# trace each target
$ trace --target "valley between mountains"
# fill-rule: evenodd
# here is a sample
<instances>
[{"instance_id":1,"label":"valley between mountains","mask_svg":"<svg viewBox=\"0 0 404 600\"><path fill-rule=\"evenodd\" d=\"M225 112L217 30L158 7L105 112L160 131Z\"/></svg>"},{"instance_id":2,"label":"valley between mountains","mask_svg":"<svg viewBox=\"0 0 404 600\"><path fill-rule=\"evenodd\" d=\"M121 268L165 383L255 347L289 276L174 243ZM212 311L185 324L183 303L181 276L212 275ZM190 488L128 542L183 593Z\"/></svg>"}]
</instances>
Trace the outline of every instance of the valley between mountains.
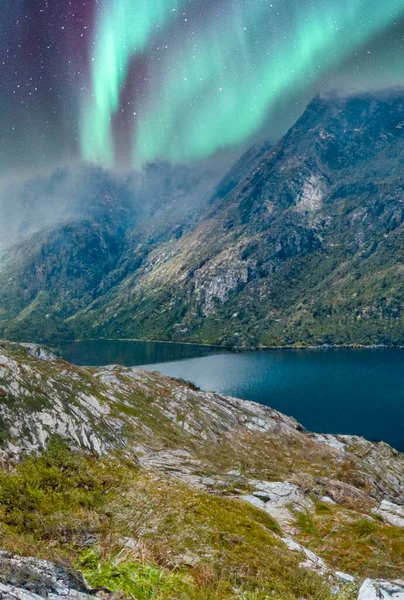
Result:
<instances>
[{"instance_id":1,"label":"valley between mountains","mask_svg":"<svg viewBox=\"0 0 404 600\"><path fill-rule=\"evenodd\" d=\"M81 369L55 357L50 350L36 345L0 342L1 469L0 474L0 594L5 598L32 600L39 598L135 598L139 600L337 600L394 598L400 600L404 597L404 455L383 443L372 443L356 436L311 434L294 420L268 407L195 389L191 384L141 370L116 366Z\"/></svg>"},{"instance_id":2,"label":"valley between mountains","mask_svg":"<svg viewBox=\"0 0 404 600\"><path fill-rule=\"evenodd\" d=\"M229 347L342 345L400 345L404 344L403 297L403 224L404 96L401 90L344 97L316 96L296 123L279 142L254 145L227 173L202 167L175 167L160 163L148 165L141 176L122 177L88 166L72 172L66 169L10 189L7 223L3 224L0 260L0 334L7 339L36 342L91 338L172 340L222 345ZM65 203L66 188L75 202Z\"/></svg>"}]
</instances>

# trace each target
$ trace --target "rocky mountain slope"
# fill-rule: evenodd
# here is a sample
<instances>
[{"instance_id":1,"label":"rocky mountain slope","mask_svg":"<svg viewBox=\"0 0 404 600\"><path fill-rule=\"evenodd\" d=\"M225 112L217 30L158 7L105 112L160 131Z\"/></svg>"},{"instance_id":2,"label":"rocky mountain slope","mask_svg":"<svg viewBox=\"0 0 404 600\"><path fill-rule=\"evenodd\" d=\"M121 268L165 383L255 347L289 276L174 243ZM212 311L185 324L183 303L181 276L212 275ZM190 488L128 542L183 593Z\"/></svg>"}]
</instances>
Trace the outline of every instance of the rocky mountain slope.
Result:
<instances>
[{"instance_id":1,"label":"rocky mountain slope","mask_svg":"<svg viewBox=\"0 0 404 600\"><path fill-rule=\"evenodd\" d=\"M402 255L403 140L402 127L404 108L403 96L385 98L315 99L298 122L280 142L264 156L235 189L221 200L216 200L200 222L189 234L155 249L136 273L73 319L74 326L90 332L91 336L159 337L240 345L348 344L399 343L403 342L401 263Z\"/></svg>"},{"instance_id":2,"label":"rocky mountain slope","mask_svg":"<svg viewBox=\"0 0 404 600\"><path fill-rule=\"evenodd\" d=\"M316 97L285 137L276 144L252 148L219 184L212 185L204 200L197 201L198 208L184 215L178 202L170 218L158 211L129 225L114 258L109 262L96 250L106 270L101 282L89 272L76 288L71 278L65 277L71 263L75 267L81 246L76 239L69 241L70 254L62 255L64 267L60 272L60 283L66 290L64 294L44 283L51 269L48 255L60 255L58 244L42 244L39 252L24 252L26 241L4 254L0 267L0 331L9 337L22 340L33 339L34 330L44 340L58 337L93 337L165 339L222 344L231 346L349 344L404 344L402 264L403 252L403 224L404 94L400 91L351 97ZM35 284L22 289L27 271L35 276ZM191 197L191 184L180 199ZM38 304L43 306L42 313L36 312Z\"/></svg>"},{"instance_id":3,"label":"rocky mountain slope","mask_svg":"<svg viewBox=\"0 0 404 600\"><path fill-rule=\"evenodd\" d=\"M363 600L384 597L402 598L404 561L404 456L383 443L371 443L359 437L309 434L294 420L264 406L194 389L191 385L154 373L114 366L97 369L74 367L40 346L0 343L0 396L1 432L0 511L1 546L5 551L54 561L83 571L92 587L127 593L128 597L195 600L247 600L357 598ZM14 587L10 596L18 585L6 562L21 560L4 553L0 558L0 585ZM30 576L23 588L36 593Z\"/></svg>"}]
</instances>

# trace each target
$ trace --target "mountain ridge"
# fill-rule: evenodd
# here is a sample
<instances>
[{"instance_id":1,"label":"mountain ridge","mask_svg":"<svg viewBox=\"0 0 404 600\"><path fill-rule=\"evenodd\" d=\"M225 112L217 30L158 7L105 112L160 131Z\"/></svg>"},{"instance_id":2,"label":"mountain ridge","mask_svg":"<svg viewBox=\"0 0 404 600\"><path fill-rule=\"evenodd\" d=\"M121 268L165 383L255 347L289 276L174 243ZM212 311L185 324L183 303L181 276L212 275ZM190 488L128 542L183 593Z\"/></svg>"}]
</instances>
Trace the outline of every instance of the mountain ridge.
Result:
<instances>
[{"instance_id":1,"label":"mountain ridge","mask_svg":"<svg viewBox=\"0 0 404 600\"><path fill-rule=\"evenodd\" d=\"M59 297L56 293L42 312L53 324L45 333L43 317L26 317L27 303L18 311L7 298L6 291L0 292L0 333L6 337L23 340L32 320L38 336L29 339L53 340L63 338L113 338L166 340L213 344L231 347L349 345L402 345L404 341L404 321L401 307L404 291L401 281L403 249L403 180L401 167L404 156L404 96L401 90L394 93L331 98L315 97L298 121L279 142L252 148L222 180L213 184L192 216L174 212L172 219L150 213L147 219L129 228L122 240L116 268L106 273L97 297L84 301L84 289L79 302L71 302L67 314L58 314ZM0 290L7 289L7 270L0 266ZM58 252L51 244L44 252ZM29 256L21 261L31 268Z\"/></svg>"}]
</instances>

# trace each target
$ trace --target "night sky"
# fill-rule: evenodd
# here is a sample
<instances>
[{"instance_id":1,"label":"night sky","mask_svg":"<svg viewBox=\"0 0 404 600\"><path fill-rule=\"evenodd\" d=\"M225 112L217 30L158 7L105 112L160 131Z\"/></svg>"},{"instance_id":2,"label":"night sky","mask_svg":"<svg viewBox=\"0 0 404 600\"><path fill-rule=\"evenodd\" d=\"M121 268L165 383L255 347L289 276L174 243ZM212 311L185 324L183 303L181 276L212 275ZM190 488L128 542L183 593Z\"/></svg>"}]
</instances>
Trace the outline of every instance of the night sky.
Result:
<instances>
[{"instance_id":1,"label":"night sky","mask_svg":"<svg viewBox=\"0 0 404 600\"><path fill-rule=\"evenodd\" d=\"M254 139L278 137L290 126L313 94L323 89L334 88L343 92L401 85L404 78L404 0L3 0L0 25L0 60L1 76L0 99L0 173L64 164L72 160L81 159L107 166L137 167L149 160L164 159L181 162L192 162L210 158L220 152L233 151Z\"/></svg>"}]
</instances>

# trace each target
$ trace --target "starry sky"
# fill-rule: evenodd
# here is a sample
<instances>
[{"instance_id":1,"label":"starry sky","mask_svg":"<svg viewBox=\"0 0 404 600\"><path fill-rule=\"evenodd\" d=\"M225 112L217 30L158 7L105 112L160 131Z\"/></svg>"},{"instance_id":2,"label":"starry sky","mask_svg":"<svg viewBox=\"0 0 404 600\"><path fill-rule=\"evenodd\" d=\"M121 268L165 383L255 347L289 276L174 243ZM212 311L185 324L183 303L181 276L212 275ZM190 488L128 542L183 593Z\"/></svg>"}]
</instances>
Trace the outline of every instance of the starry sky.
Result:
<instances>
[{"instance_id":1,"label":"starry sky","mask_svg":"<svg viewBox=\"0 0 404 600\"><path fill-rule=\"evenodd\" d=\"M404 77L404 0L2 0L0 26L0 174L27 169L35 169L83 160L109 167L139 167L147 161L161 159L184 163L208 160L227 152L234 152L256 139L273 139L285 132L302 111L313 94L329 88L345 92L401 85Z\"/></svg>"}]
</instances>

